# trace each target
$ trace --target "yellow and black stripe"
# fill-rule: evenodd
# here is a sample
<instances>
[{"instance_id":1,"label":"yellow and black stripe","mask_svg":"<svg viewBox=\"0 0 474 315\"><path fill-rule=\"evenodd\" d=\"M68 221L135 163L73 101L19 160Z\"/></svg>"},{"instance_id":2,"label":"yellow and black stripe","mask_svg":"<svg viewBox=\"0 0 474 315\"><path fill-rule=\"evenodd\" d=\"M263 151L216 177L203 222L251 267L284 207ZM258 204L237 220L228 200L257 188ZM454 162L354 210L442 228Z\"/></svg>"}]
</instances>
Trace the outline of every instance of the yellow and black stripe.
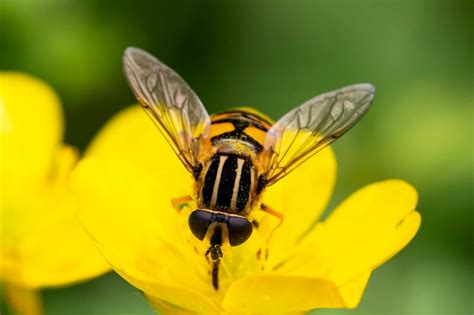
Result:
<instances>
[{"instance_id":1,"label":"yellow and black stripe","mask_svg":"<svg viewBox=\"0 0 474 315\"><path fill-rule=\"evenodd\" d=\"M206 208L236 213L242 212L247 206L253 186L255 172L250 159L233 154L225 154L217 153L213 158L206 172L202 189L202 198L203 204Z\"/></svg>"},{"instance_id":2,"label":"yellow and black stripe","mask_svg":"<svg viewBox=\"0 0 474 315\"><path fill-rule=\"evenodd\" d=\"M216 152L206 164L201 189L201 206L210 209L238 214L244 212L250 206L253 193L256 189L257 174L252 159L263 151L263 142L271 124L268 120L252 110L236 109L211 116L211 122L210 141Z\"/></svg>"},{"instance_id":3,"label":"yellow and black stripe","mask_svg":"<svg viewBox=\"0 0 474 315\"><path fill-rule=\"evenodd\" d=\"M234 141L246 144L249 148L257 154L263 151L263 144L266 134L271 127L271 124L268 119L255 111L241 109L235 109L211 116L211 132L210 136L211 142L214 147L219 147L222 143L226 143Z\"/></svg>"}]
</instances>

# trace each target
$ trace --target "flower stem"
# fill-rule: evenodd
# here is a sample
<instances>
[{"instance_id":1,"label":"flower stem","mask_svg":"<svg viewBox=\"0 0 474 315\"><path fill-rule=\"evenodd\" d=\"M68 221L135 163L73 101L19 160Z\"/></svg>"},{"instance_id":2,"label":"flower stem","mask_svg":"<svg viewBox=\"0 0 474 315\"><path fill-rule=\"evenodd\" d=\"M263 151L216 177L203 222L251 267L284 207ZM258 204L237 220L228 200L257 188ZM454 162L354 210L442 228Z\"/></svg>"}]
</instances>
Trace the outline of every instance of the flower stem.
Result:
<instances>
[{"instance_id":1,"label":"flower stem","mask_svg":"<svg viewBox=\"0 0 474 315\"><path fill-rule=\"evenodd\" d=\"M4 292L7 304L14 314L21 315L43 315L43 307L41 297L37 290L33 289L26 288L7 283L4 286Z\"/></svg>"}]
</instances>

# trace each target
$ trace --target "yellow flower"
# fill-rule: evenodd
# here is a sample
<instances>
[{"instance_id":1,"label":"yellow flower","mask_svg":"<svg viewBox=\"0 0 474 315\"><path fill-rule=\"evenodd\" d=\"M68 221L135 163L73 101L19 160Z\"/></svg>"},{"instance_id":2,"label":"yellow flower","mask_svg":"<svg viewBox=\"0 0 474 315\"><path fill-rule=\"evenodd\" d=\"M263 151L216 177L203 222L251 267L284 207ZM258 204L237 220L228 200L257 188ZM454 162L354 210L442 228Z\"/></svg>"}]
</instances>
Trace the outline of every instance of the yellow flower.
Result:
<instances>
[{"instance_id":1,"label":"yellow flower","mask_svg":"<svg viewBox=\"0 0 474 315\"><path fill-rule=\"evenodd\" d=\"M418 195L412 186L400 180L390 180L376 183L359 190L338 206L326 220L314 224L326 207L335 183L336 164L333 152L330 148L324 150L265 192L263 202L285 214L284 223L271 234L278 221L269 215L261 214L257 230L244 245L225 249L220 275L220 287L217 291L212 287L209 272L210 267L203 253L206 248L189 231L187 217L193 208L192 204L184 205L179 212L172 207L170 199L190 194L193 181L171 149L140 108L133 107L119 114L101 131L84 160L73 173L71 185L82 201L80 217L84 225L116 272L144 293L155 308L166 313L266 313L270 314L291 312L300 313L317 308L352 308L358 305L372 271L402 249L415 236L420 224L420 215L415 210ZM268 252L264 253L260 249L265 246L269 235Z\"/></svg>"},{"instance_id":2,"label":"yellow flower","mask_svg":"<svg viewBox=\"0 0 474 315\"><path fill-rule=\"evenodd\" d=\"M33 77L20 73L0 72L0 174L1 184L0 207L0 282L4 282L4 292L12 307L20 314L41 314L41 303L36 290L44 287L64 285L96 276L108 270L108 266L79 224L76 217L77 204L66 186L67 178L78 158L74 149L61 143L63 128L60 104L56 95L48 85Z\"/></svg>"}]
</instances>

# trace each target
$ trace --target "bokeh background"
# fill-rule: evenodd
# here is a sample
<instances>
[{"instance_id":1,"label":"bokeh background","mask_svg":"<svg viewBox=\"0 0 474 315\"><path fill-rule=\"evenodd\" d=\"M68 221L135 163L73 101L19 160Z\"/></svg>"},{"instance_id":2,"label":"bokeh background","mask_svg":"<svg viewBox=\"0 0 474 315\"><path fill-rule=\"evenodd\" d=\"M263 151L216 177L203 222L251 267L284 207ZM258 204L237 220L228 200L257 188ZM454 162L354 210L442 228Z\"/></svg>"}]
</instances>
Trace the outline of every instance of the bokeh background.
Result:
<instances>
[{"instance_id":1,"label":"bokeh background","mask_svg":"<svg viewBox=\"0 0 474 315\"><path fill-rule=\"evenodd\" d=\"M316 314L473 314L473 308L473 145L473 50L474 11L473 2L447 1L203 1L120 1L0 0L0 69L25 71L44 79L56 89L63 102L67 125L65 137L67 142L84 149L101 125L122 108L134 102L121 72L121 54L126 46L136 46L150 51L181 74L199 95L211 113L241 105L253 106L276 119L293 107L320 93L354 83L371 82L378 88L375 104L363 121L334 146L339 162L338 181L331 207L358 188L372 182L388 178L404 178L417 187L420 197L418 208L423 217L421 229L412 243L395 258L374 272L358 310L321 310ZM142 295L113 273L97 279L69 287L43 290L46 313L52 315L154 314ZM3 304L0 313L9 314Z\"/></svg>"}]
</instances>

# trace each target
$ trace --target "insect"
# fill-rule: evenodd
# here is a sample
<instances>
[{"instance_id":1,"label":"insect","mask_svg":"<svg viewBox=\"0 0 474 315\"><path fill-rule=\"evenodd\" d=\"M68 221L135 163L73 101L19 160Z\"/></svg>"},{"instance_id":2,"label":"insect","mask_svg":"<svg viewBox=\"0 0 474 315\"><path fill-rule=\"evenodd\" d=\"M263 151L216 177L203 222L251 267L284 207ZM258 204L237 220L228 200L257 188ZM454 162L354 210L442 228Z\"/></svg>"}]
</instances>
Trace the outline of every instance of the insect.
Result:
<instances>
[{"instance_id":1,"label":"insect","mask_svg":"<svg viewBox=\"0 0 474 315\"><path fill-rule=\"evenodd\" d=\"M197 96L183 79L173 70L145 51L130 47L125 50L123 60L124 72L131 88L141 105L157 126L187 170L193 175L195 181L193 197L189 196L182 200L195 200L197 207L190 215L188 221L190 230L199 240L208 242L209 248L205 254L211 264L211 282L216 291L219 287L219 264L223 256L222 247L226 245L237 246L245 242L251 235L254 227L249 214L257 208L283 220L283 215L260 201L265 188L274 184L316 153L340 137L359 121L371 106L375 90L371 84L356 84L317 96L290 111L274 124L266 117L250 109L237 109L210 116Z\"/></svg>"}]
</instances>

